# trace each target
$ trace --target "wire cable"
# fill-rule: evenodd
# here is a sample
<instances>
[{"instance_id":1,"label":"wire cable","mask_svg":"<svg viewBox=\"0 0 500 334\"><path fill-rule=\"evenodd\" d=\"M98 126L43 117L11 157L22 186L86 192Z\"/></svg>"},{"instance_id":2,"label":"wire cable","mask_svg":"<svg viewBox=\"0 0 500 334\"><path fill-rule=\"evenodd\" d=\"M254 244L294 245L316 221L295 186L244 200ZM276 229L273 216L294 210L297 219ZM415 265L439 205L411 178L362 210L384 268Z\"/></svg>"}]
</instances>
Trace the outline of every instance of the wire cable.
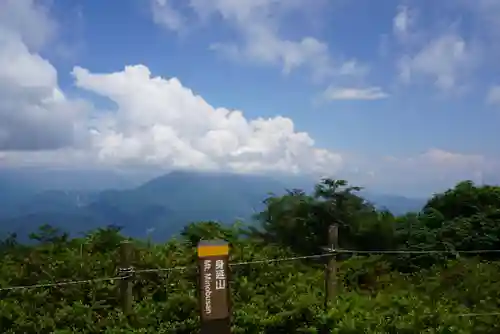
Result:
<instances>
[{"instance_id":1,"label":"wire cable","mask_svg":"<svg viewBox=\"0 0 500 334\"><path fill-rule=\"evenodd\" d=\"M328 253L304 256L300 256L284 258L264 259L232 263L228 263L230 267L236 267L248 265L253 265L284 262L311 259L315 259L333 256L338 253L365 254L456 254L473 254L500 253L500 250L360 250L336 249L324 248ZM125 279L132 276L118 276L116 277L111 277L72 281L65 281L53 283L38 284L22 286L0 287L0 291L49 287L84 284ZM182 271L190 269L196 269L196 266L177 266L179 267L139 269L127 268L128 274L134 274L158 272L163 272Z\"/></svg>"},{"instance_id":2,"label":"wire cable","mask_svg":"<svg viewBox=\"0 0 500 334\"><path fill-rule=\"evenodd\" d=\"M36 284L32 285L18 286L4 287L0 287L0 291L16 290L23 289L29 289L47 287L54 287L70 285L89 284L93 283L109 281L120 280L131 277L132 276L118 276L116 277L112 277L100 278L84 280L68 281L64 281L53 283Z\"/></svg>"},{"instance_id":3,"label":"wire cable","mask_svg":"<svg viewBox=\"0 0 500 334\"><path fill-rule=\"evenodd\" d=\"M336 253L347 253L370 254L473 254L496 253L500 253L500 250L358 250L336 249L328 249L329 252Z\"/></svg>"}]
</instances>

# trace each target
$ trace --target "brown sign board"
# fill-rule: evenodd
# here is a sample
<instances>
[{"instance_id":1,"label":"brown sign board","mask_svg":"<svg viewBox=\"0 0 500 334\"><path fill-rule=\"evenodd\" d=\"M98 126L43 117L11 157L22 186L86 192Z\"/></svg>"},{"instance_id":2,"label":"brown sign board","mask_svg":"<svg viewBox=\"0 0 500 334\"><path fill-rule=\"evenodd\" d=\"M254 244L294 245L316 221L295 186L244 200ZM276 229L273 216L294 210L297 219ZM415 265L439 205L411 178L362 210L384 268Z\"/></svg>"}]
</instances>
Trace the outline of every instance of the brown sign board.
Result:
<instances>
[{"instance_id":1,"label":"brown sign board","mask_svg":"<svg viewBox=\"0 0 500 334\"><path fill-rule=\"evenodd\" d=\"M200 285L200 298L201 320L205 322L215 320L230 318L229 301L229 283L228 279L229 269L228 263L229 255L229 245L224 241L203 241L198 244L198 258Z\"/></svg>"}]
</instances>

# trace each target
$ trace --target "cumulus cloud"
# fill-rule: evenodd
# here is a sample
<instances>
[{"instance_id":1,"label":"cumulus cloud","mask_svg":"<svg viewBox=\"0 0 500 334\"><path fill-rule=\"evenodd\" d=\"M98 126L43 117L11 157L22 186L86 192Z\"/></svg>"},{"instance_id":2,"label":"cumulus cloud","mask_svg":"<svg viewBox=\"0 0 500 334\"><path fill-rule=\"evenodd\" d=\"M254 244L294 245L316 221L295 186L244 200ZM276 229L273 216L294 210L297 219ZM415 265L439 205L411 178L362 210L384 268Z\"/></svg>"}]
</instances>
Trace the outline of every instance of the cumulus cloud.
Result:
<instances>
[{"instance_id":1,"label":"cumulus cloud","mask_svg":"<svg viewBox=\"0 0 500 334\"><path fill-rule=\"evenodd\" d=\"M128 66L121 72L98 74L77 66L73 71L76 86L110 99L116 103L117 109L111 112L95 111L85 119L85 128L89 137L89 146L79 150L73 147L66 148L47 145L42 147L32 146L28 148L33 152L4 152L3 159L14 162L37 163L94 163L105 165L154 165L167 168L223 169L246 172L266 171L303 172L335 172L342 164L342 157L338 154L315 147L313 139L306 133L296 131L292 120L284 117L248 120L241 111L213 107L179 82L176 78L167 79L152 76L148 68L142 65ZM49 80L50 74L55 77L55 69L39 57L39 62L33 62L37 67L35 72L45 72L46 76L37 87L45 93L32 97L37 106L56 104L60 107L75 102L67 100L61 92L56 89L55 79ZM39 107L37 115L28 113L18 123L28 128L37 126L39 133L52 138L58 129L52 129L51 124L43 121L44 111ZM35 133L25 134L26 138L39 145L44 142ZM74 109L65 110L53 108L49 112L60 110L56 118L49 120L54 122ZM5 112L5 117L12 117L17 114L13 108ZM75 134L75 127L61 126L69 133ZM44 100L51 91L54 95L52 99ZM61 119L71 124L72 116ZM11 77L9 83L15 87L16 82Z\"/></svg>"},{"instance_id":2,"label":"cumulus cloud","mask_svg":"<svg viewBox=\"0 0 500 334\"><path fill-rule=\"evenodd\" d=\"M3 34L7 33L14 34L31 50L39 50L44 46L55 36L57 28L57 23L50 17L48 9L39 2L32 0L2 0L0 3L0 33Z\"/></svg>"},{"instance_id":3,"label":"cumulus cloud","mask_svg":"<svg viewBox=\"0 0 500 334\"><path fill-rule=\"evenodd\" d=\"M383 91L381 87L355 88L350 88L330 86L323 92L323 99L328 100L376 100L388 98L390 96L385 92Z\"/></svg>"},{"instance_id":4,"label":"cumulus cloud","mask_svg":"<svg viewBox=\"0 0 500 334\"><path fill-rule=\"evenodd\" d=\"M0 151L52 149L79 144L83 138L77 138L78 119L83 107L79 103L67 101L57 84L57 72L51 64L34 51L42 47L49 39L55 25L47 15L43 7L39 7L31 1L13 1L9 0L0 4L0 102Z\"/></svg>"},{"instance_id":5,"label":"cumulus cloud","mask_svg":"<svg viewBox=\"0 0 500 334\"><path fill-rule=\"evenodd\" d=\"M313 140L306 132L297 132L291 119L279 116L274 118L247 120L241 111L214 107L185 87L175 78L167 79L152 76L148 68L142 65L125 67L124 71L106 74L96 74L77 66L73 72L77 86L110 99L116 103L118 109L111 113L93 120L92 141L97 156L100 162L118 164L139 162L179 168L224 169L248 172L274 170L293 172L333 172L342 165L342 157L332 152L316 148Z\"/></svg>"}]
</instances>

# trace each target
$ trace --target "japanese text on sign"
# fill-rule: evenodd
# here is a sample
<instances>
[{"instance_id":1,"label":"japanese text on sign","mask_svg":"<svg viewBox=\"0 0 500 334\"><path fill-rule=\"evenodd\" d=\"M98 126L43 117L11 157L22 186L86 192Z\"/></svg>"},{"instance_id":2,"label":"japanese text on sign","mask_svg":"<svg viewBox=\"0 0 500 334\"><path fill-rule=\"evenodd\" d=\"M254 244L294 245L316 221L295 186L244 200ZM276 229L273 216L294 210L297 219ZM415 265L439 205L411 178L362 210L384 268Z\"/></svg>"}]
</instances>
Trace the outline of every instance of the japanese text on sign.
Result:
<instances>
[{"instance_id":1,"label":"japanese text on sign","mask_svg":"<svg viewBox=\"0 0 500 334\"><path fill-rule=\"evenodd\" d=\"M224 264L224 260L220 259L221 260L216 260L216 276L215 289L218 290L222 290L226 288L226 278Z\"/></svg>"}]
</instances>

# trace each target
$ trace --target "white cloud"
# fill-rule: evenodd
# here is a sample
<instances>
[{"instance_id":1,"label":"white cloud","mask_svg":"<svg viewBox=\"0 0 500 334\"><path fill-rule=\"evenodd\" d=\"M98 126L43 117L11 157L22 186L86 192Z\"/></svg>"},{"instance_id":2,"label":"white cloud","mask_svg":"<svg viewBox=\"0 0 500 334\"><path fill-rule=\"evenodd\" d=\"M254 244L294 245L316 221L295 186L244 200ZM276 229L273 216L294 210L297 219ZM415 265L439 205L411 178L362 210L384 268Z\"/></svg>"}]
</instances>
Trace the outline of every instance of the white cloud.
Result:
<instances>
[{"instance_id":1,"label":"white cloud","mask_svg":"<svg viewBox=\"0 0 500 334\"><path fill-rule=\"evenodd\" d=\"M418 25L416 11L405 6L400 6L393 22L393 29L395 36L403 49L403 53L396 64L400 79L407 84L432 82L440 91L450 91L462 87L467 77L478 64L480 55L478 45L464 38L457 32L456 25L450 24L443 29L430 26L422 27Z\"/></svg>"},{"instance_id":2,"label":"white cloud","mask_svg":"<svg viewBox=\"0 0 500 334\"><path fill-rule=\"evenodd\" d=\"M7 30L10 34L16 34L19 39L30 49L34 50L38 50L44 46L53 38L56 32L57 26L56 22L50 18L48 9L38 2L34 0L2 0L0 3L0 33L5 34Z\"/></svg>"},{"instance_id":3,"label":"white cloud","mask_svg":"<svg viewBox=\"0 0 500 334\"><path fill-rule=\"evenodd\" d=\"M326 100L373 100L384 99L390 96L379 87L357 88L350 88L329 86L323 93L323 98Z\"/></svg>"},{"instance_id":4,"label":"white cloud","mask_svg":"<svg viewBox=\"0 0 500 334\"><path fill-rule=\"evenodd\" d=\"M492 104L500 105L500 85L494 85L496 86L492 86L488 92L486 100L487 100L487 103Z\"/></svg>"},{"instance_id":5,"label":"white cloud","mask_svg":"<svg viewBox=\"0 0 500 334\"><path fill-rule=\"evenodd\" d=\"M398 170L398 174L390 174L404 176L406 171L407 178L411 174L411 179L426 180L426 182L441 181L445 181L445 184L452 184L461 180L468 179L472 179L479 182L477 178L482 172L490 170L494 166L494 162L481 155L457 153L435 148L433 148L416 156L405 158L388 157L386 161L390 163L392 167Z\"/></svg>"},{"instance_id":6,"label":"white cloud","mask_svg":"<svg viewBox=\"0 0 500 334\"><path fill-rule=\"evenodd\" d=\"M425 197L434 192L448 189L458 182L468 179L478 183L500 183L500 177L498 173L500 166L500 161L494 157L490 157L479 154L469 154L451 151L438 148L432 148L419 153L409 153L405 155L393 156L381 156L364 152L360 155L347 152L343 154L346 166L340 173L340 177L345 178L355 184L381 193L398 193L408 196Z\"/></svg>"},{"instance_id":7,"label":"white cloud","mask_svg":"<svg viewBox=\"0 0 500 334\"><path fill-rule=\"evenodd\" d=\"M95 74L76 66L73 71L76 86L99 94L116 102L118 109L112 112L94 112L92 118L86 118L85 123L90 139L89 146L84 148L64 147L47 151L49 147L31 148L30 152L2 151L3 164L98 164L110 166L123 165L153 165L166 168L224 169L247 172L275 170L287 172L333 172L342 166L342 157L336 153L316 148L312 139L307 133L296 131L292 120L284 117L265 119L246 120L241 111L233 111L223 108L215 108L186 88L175 77L169 80L151 76L148 68L142 65L126 67L124 71L104 74ZM54 68L46 61L34 56L39 63L34 62L38 67L33 73L44 72L43 80L39 80L41 88L46 88L46 94L35 95L35 103L41 106L50 91L60 93L50 102L58 101L74 108L74 101L67 101L57 87ZM39 126L40 134L49 136L55 132L51 125L32 115L18 121L24 125ZM76 118L66 118L67 124L61 124L61 128L75 135ZM62 110L52 121L58 120L71 110ZM10 77L10 87L16 87L17 82ZM14 110L8 110L7 117L15 115ZM45 111L54 112L56 108Z\"/></svg>"},{"instance_id":8,"label":"white cloud","mask_svg":"<svg viewBox=\"0 0 500 334\"><path fill-rule=\"evenodd\" d=\"M115 164L144 162L142 163L181 168L193 167L200 168L218 168L242 171L255 171L276 170L292 172L314 172L339 169L343 160L340 155L314 147L314 142L307 133L297 132L291 119L280 116L268 119L247 120L241 111L233 111L223 108L215 108L181 84L176 78L166 79L151 76L148 68L142 65L126 67L124 71L106 74L94 74L85 69L76 67L73 72L77 86L108 98L115 102L119 108L111 115L103 116L94 121L93 146L101 162Z\"/></svg>"},{"instance_id":9,"label":"white cloud","mask_svg":"<svg viewBox=\"0 0 500 334\"><path fill-rule=\"evenodd\" d=\"M174 31L178 31L185 28L185 23L184 19L180 13L175 10L169 0L151 0L151 8L153 15L153 19L156 24L162 25L169 29Z\"/></svg>"},{"instance_id":10,"label":"white cloud","mask_svg":"<svg viewBox=\"0 0 500 334\"><path fill-rule=\"evenodd\" d=\"M476 154L465 154L456 152L452 152L436 148L432 148L420 154L406 157L387 157L380 162L375 159L369 160L369 166L375 171L376 179L366 180L366 184L373 187L380 187L394 191L416 196L426 196L430 193L439 190L444 190L463 180L468 179L478 183L483 183L483 175L495 174L499 167L498 162L491 158Z\"/></svg>"},{"instance_id":11,"label":"white cloud","mask_svg":"<svg viewBox=\"0 0 500 334\"><path fill-rule=\"evenodd\" d=\"M400 40L400 41L405 42L413 31L412 29L415 23L416 19L416 13L408 8L407 6L399 6L397 13L393 20L393 30L396 35Z\"/></svg>"},{"instance_id":12,"label":"white cloud","mask_svg":"<svg viewBox=\"0 0 500 334\"><path fill-rule=\"evenodd\" d=\"M218 14L237 29L244 41L243 45L220 42L213 44L213 49L222 51L233 58L263 63L276 64L280 65L285 73L289 73L293 70L300 67L308 67L316 78L321 78L330 75L333 70L333 64L329 54L329 49L327 44L309 36L294 41L281 38L278 33L280 27L279 16L297 8L298 1L275 1L271 0L243 1L237 2L225 0L192 0L193 6L198 13L205 17ZM271 12L278 13L272 19Z\"/></svg>"},{"instance_id":13,"label":"white cloud","mask_svg":"<svg viewBox=\"0 0 500 334\"><path fill-rule=\"evenodd\" d=\"M0 4L2 10L18 19L29 19L33 21L16 24L10 17L0 17L0 151L50 149L71 145L82 145L84 137L79 137L79 129L78 120L82 112L83 106L78 102L67 101L57 84L57 71L49 62L36 53L29 50L28 46L32 44L33 48L43 48L43 43L47 42L52 28L55 24L51 22L44 8L38 7L31 1L8 1ZM38 29L30 25L34 22L39 25Z\"/></svg>"},{"instance_id":14,"label":"white cloud","mask_svg":"<svg viewBox=\"0 0 500 334\"><path fill-rule=\"evenodd\" d=\"M300 14L319 6L322 1L288 0L190 0L189 3L195 14L202 22L207 23L211 20L219 19L231 26L241 39L242 43L215 41L210 44L210 48L233 60L251 62L259 64L268 64L280 66L285 75L299 68L304 68L311 72L313 80L319 81L335 75L361 75L366 73L368 67L359 65L356 61L349 60L346 65L343 61L338 61L331 56L331 51L326 43L312 36L305 36L295 39L283 37L282 31L288 28L284 23L284 18L291 13ZM186 24L181 23L187 19L166 0L151 0L153 4L153 17L156 22L161 24L168 29L177 31Z\"/></svg>"},{"instance_id":15,"label":"white cloud","mask_svg":"<svg viewBox=\"0 0 500 334\"><path fill-rule=\"evenodd\" d=\"M446 34L432 40L417 53L410 56L403 57L398 64L401 78L407 83L413 80L415 76L423 76L431 79L437 88L445 91L453 89L460 85L460 79L468 73L476 63L476 52L461 36L454 34Z\"/></svg>"},{"instance_id":16,"label":"white cloud","mask_svg":"<svg viewBox=\"0 0 500 334\"><path fill-rule=\"evenodd\" d=\"M8 31L3 31L0 35L0 78L1 82L18 86L20 88L26 88L53 89L57 84L57 73L54 67L47 61L35 53L30 53L26 45L19 39L17 35Z\"/></svg>"},{"instance_id":17,"label":"white cloud","mask_svg":"<svg viewBox=\"0 0 500 334\"><path fill-rule=\"evenodd\" d=\"M430 163L436 166L438 166L444 169L455 168L467 168L471 166L475 167L482 166L485 162L485 157L480 155L470 154L464 154L451 152L440 149L433 148L429 150L415 158L412 158L406 161L412 163L417 162L417 163L421 162L425 164Z\"/></svg>"},{"instance_id":18,"label":"white cloud","mask_svg":"<svg viewBox=\"0 0 500 334\"><path fill-rule=\"evenodd\" d=\"M334 67L330 58L327 44L323 43L312 37L306 37L299 41L282 40L265 29L260 30L254 27L254 31L247 37L248 39L245 45L241 47L233 44L216 43L212 44L212 49L222 52L226 56L239 61L244 60L266 64L277 64L281 66L283 73L288 74L294 70L301 67L309 68L315 80L320 80L342 72Z\"/></svg>"}]
</instances>

